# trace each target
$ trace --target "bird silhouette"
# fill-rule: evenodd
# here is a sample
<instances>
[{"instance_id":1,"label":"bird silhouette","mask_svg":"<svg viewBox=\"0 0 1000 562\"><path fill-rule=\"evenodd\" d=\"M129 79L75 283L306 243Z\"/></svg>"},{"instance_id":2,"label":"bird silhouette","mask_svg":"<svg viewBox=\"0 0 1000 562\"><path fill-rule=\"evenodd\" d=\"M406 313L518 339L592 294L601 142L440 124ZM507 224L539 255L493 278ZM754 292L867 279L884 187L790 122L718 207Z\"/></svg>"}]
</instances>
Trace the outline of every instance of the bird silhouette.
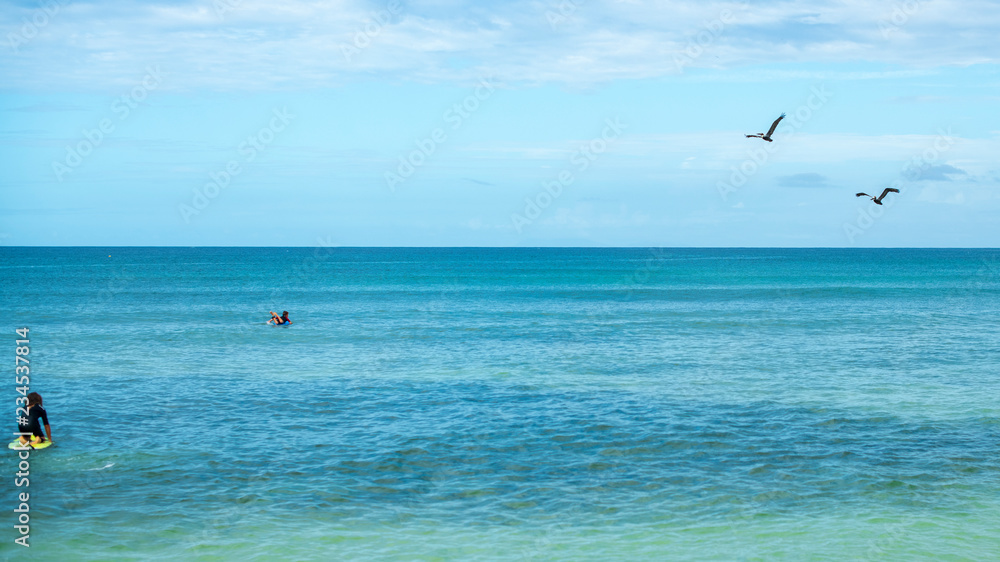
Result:
<instances>
[{"instance_id":1,"label":"bird silhouette","mask_svg":"<svg viewBox=\"0 0 1000 562\"><path fill-rule=\"evenodd\" d=\"M872 196L865 193L857 193L855 197L861 197L863 196L870 197L874 203L878 205L882 205L882 201L887 194L891 192L895 193L899 193L899 189L889 187L884 189L882 193L877 197Z\"/></svg>"},{"instance_id":2,"label":"bird silhouette","mask_svg":"<svg viewBox=\"0 0 1000 562\"><path fill-rule=\"evenodd\" d=\"M778 124L786 115L785 113L782 113L781 116L774 121L771 126L767 133L750 134L744 135L748 138L760 138L768 142L772 142L771 136L774 132Z\"/></svg>"}]
</instances>

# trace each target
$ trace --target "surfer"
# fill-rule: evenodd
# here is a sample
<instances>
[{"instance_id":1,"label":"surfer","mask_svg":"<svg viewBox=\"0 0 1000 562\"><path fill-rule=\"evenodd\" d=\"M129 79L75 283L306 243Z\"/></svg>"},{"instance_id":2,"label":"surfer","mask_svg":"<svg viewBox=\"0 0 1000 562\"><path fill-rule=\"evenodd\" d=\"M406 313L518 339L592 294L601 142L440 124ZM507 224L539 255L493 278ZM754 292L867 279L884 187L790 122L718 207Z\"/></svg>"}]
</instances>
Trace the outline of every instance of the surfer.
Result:
<instances>
[{"instance_id":1,"label":"surfer","mask_svg":"<svg viewBox=\"0 0 1000 562\"><path fill-rule=\"evenodd\" d=\"M27 395L27 417L18 415L19 429L20 433L30 435L19 435L20 444L34 446L46 442L45 434L48 436L48 441L52 442L51 431L46 411L42 408L42 398L37 392L32 392ZM44 435L40 426L44 425L45 431Z\"/></svg>"},{"instance_id":2,"label":"surfer","mask_svg":"<svg viewBox=\"0 0 1000 562\"><path fill-rule=\"evenodd\" d=\"M274 312L270 311L271 316L272 314L272 319L267 322L270 323L274 321L275 325L292 324L288 317L288 311L284 311L280 317Z\"/></svg>"}]
</instances>

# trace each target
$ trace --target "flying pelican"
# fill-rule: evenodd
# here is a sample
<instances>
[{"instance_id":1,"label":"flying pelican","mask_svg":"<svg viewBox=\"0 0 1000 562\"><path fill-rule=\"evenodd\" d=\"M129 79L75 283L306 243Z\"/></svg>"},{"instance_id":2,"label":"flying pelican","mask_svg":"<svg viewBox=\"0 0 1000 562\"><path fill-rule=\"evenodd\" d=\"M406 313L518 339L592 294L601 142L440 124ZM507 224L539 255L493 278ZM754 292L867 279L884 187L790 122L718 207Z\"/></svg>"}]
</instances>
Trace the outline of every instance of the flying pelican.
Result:
<instances>
[{"instance_id":1,"label":"flying pelican","mask_svg":"<svg viewBox=\"0 0 1000 562\"><path fill-rule=\"evenodd\" d=\"M886 195L890 192L899 193L899 189L888 187L883 190L883 192L877 197L872 196L865 193L857 193L856 197L866 196L871 198L876 205L882 205L882 201Z\"/></svg>"},{"instance_id":2,"label":"flying pelican","mask_svg":"<svg viewBox=\"0 0 1000 562\"><path fill-rule=\"evenodd\" d=\"M783 112L780 117L775 120L766 134L764 133L752 134L744 135L748 138L760 138L768 142L772 142L771 136L774 132L778 123L787 115Z\"/></svg>"}]
</instances>

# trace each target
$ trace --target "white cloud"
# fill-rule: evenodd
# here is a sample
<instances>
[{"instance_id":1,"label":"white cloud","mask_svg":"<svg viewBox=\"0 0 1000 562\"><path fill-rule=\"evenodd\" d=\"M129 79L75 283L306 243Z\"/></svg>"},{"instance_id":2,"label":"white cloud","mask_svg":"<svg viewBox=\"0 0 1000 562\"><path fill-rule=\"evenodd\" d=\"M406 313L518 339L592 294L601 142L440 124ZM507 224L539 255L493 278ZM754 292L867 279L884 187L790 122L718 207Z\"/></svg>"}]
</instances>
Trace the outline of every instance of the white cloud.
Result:
<instances>
[{"instance_id":1,"label":"white cloud","mask_svg":"<svg viewBox=\"0 0 1000 562\"><path fill-rule=\"evenodd\" d=\"M966 201L965 193L960 189L936 185L926 187L921 190L917 197L918 201L943 204L960 205L964 204Z\"/></svg>"},{"instance_id":2,"label":"white cloud","mask_svg":"<svg viewBox=\"0 0 1000 562\"><path fill-rule=\"evenodd\" d=\"M172 76L165 89L262 89L325 86L376 76L425 81L467 81L491 72L508 82L586 85L622 78L647 78L674 74L697 67L737 69L756 64L872 62L907 66L917 71L938 66L998 62L995 38L1000 22L1000 3L971 0L924 1L897 26L893 21L893 7L857 1L789 1L753 6L732 2L585 3L564 24L552 26L545 15L559 3L531 1L503 3L488 7L474 2L401 2L402 10L381 24L376 14L389 3L296 0L276 4L255 0L216 0L236 6L221 16L207 0L187 3L68 4L31 38L0 61L7 88L99 88L128 83L139 68L158 63ZM16 35L34 7L9 5L0 10L0 30ZM341 47L355 44L360 32L363 45L355 56L345 58ZM680 68L674 57L695 46L697 52ZM471 62L462 66L451 63L457 55Z\"/></svg>"}]
</instances>

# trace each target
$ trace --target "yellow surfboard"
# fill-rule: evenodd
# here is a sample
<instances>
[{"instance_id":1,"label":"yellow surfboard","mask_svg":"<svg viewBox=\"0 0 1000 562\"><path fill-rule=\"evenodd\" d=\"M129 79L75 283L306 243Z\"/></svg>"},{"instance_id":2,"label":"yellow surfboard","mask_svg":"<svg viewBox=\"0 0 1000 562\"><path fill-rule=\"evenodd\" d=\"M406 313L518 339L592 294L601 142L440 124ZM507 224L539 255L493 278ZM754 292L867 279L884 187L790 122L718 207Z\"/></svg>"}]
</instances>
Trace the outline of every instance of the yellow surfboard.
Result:
<instances>
[{"instance_id":1,"label":"yellow surfboard","mask_svg":"<svg viewBox=\"0 0 1000 562\"><path fill-rule=\"evenodd\" d=\"M8 445L8 449L23 450L32 450L43 449L49 447L53 443L50 441L46 441L42 443L34 445L22 445L19 440L15 440Z\"/></svg>"}]
</instances>

